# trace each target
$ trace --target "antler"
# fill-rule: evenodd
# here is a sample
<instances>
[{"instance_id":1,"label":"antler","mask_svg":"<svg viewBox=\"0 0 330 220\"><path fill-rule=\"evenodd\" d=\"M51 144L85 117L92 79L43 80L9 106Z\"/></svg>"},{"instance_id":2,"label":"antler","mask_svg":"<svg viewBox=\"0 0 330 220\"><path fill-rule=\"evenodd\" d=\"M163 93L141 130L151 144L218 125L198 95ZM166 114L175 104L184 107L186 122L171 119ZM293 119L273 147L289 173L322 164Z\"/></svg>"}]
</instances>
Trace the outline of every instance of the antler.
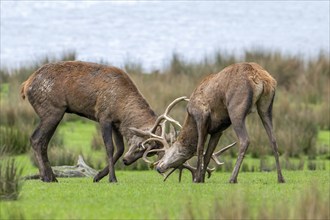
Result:
<instances>
[{"instance_id":1,"label":"antler","mask_svg":"<svg viewBox=\"0 0 330 220\"><path fill-rule=\"evenodd\" d=\"M222 165L225 163L220 162L217 157L219 156L226 151L232 147L237 143L235 142L231 144L212 154L211 160L212 158L216 164L218 165Z\"/></svg>"},{"instance_id":2,"label":"antler","mask_svg":"<svg viewBox=\"0 0 330 220\"><path fill-rule=\"evenodd\" d=\"M147 155L150 153L164 151L170 147L170 146L166 139L166 123L169 122L173 127L176 134L176 129L174 125L176 125L181 128L182 128L179 122L174 119L168 115L169 113L178 102L185 101L189 101L188 97L183 96L176 99L169 104L164 113L157 118L153 126L150 130L144 131L134 128L130 129L145 136L150 137L141 144L141 147L146 150L143 155L143 160L146 162L151 164L151 166L155 166L159 161L152 162L147 159ZM164 178L165 182L169 176L177 169L179 170L179 183L181 179L183 169L188 169L192 173L193 179L197 168L193 167L187 162L180 166L171 170ZM217 152L213 153L211 159L213 159L218 166L223 164L216 158L219 156L237 143L235 142L227 146ZM149 142L153 141L161 143L163 147L159 149L153 149L150 145L148 148L144 145ZM207 167L208 178L210 178L211 174L216 168L211 168ZM161 136L156 135L155 132L158 126L161 126Z\"/></svg>"},{"instance_id":3,"label":"antler","mask_svg":"<svg viewBox=\"0 0 330 220\"><path fill-rule=\"evenodd\" d=\"M190 101L184 96L176 99L170 103L163 114L158 117L155 123L151 129L147 131L142 131L138 129L132 128L131 127L132 130L145 136L151 137L144 141L141 145L146 150L143 155L143 160L148 163L155 165L156 161L155 164L147 159L147 155L152 152L155 152L164 151L170 147L169 144L166 139L166 123L169 122L173 126L175 133L176 134L177 134L176 129L174 125L176 125L180 127L181 128L182 127L179 122L175 120L168 115L173 108L177 103L185 100L186 101ZM160 143L164 146L163 147L159 149L151 149L151 147L150 147L146 149L145 144L150 141L155 141ZM161 136L154 134L156 130L156 128L161 124L162 131Z\"/></svg>"},{"instance_id":4,"label":"antler","mask_svg":"<svg viewBox=\"0 0 330 220\"><path fill-rule=\"evenodd\" d=\"M192 166L187 162L186 162L180 166L176 168L174 168L167 174L165 176L163 181L165 182L170 175L176 170L178 169L179 171L179 182L181 182L182 173L183 169L186 169L190 171L192 175L193 180L194 179L196 170L198 169ZM211 168L207 167L208 178L210 178L213 171L215 171L215 168Z\"/></svg>"},{"instance_id":5,"label":"antler","mask_svg":"<svg viewBox=\"0 0 330 220\"><path fill-rule=\"evenodd\" d=\"M195 176L195 172L197 169L189 164L188 162L187 162L182 165L176 168L174 168L164 177L164 181L166 181L169 176L177 169L179 170L179 182L181 182L182 170L185 168L189 170L192 174L193 179ZM221 162L220 162L217 157L232 147L237 143L235 142L231 144L212 154L211 160L212 158L216 164L220 166L221 165L225 164ZM211 168L207 167L208 178L210 178L211 174L215 169L216 168Z\"/></svg>"},{"instance_id":6,"label":"antler","mask_svg":"<svg viewBox=\"0 0 330 220\"><path fill-rule=\"evenodd\" d=\"M177 125L178 127L182 128L182 127L179 122L175 120L168 115L169 113L172 109L178 102L185 101L189 101L189 99L185 96L183 96L176 99L170 103L163 114L158 117L154 125L150 130L153 134L154 133L156 129L163 120L166 120Z\"/></svg>"}]
</instances>

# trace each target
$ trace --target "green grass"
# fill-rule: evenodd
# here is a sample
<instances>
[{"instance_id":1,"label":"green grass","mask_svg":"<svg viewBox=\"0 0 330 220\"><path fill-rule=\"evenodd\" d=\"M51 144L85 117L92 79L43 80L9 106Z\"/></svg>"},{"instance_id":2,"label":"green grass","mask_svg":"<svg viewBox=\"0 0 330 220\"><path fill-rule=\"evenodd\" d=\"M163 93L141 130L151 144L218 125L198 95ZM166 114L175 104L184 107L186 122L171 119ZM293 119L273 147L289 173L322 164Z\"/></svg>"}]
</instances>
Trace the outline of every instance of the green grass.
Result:
<instances>
[{"instance_id":1,"label":"green grass","mask_svg":"<svg viewBox=\"0 0 330 220\"><path fill-rule=\"evenodd\" d=\"M7 98L9 91L9 83L1 83L0 86L0 100L2 100L6 98Z\"/></svg>"},{"instance_id":2,"label":"green grass","mask_svg":"<svg viewBox=\"0 0 330 220\"><path fill-rule=\"evenodd\" d=\"M58 131L59 135L63 137L63 145L64 145L63 149L73 154L78 160L78 155L82 155L87 163L94 168L98 168L106 166L107 161L106 156L105 148L103 146L100 151L96 151L92 149L91 144L92 146L92 140L94 135L99 135L96 129L99 125L92 121L85 119L81 120L81 117L79 120L69 121L62 122L59 126ZM68 165L74 165L73 163Z\"/></svg>"},{"instance_id":3,"label":"green grass","mask_svg":"<svg viewBox=\"0 0 330 220\"><path fill-rule=\"evenodd\" d=\"M84 152L88 153L91 148L91 141L93 137L94 134L96 134L96 126L97 124L91 121L83 120L77 120L75 121L70 121L61 123L58 129L59 129L59 134L64 136L63 137L64 141L64 146L71 149L76 150L81 150Z\"/></svg>"},{"instance_id":4,"label":"green grass","mask_svg":"<svg viewBox=\"0 0 330 220\"><path fill-rule=\"evenodd\" d=\"M229 205L244 205L249 211L248 217L258 217L262 210L280 205L293 208L290 212L280 214L289 218L293 217L294 210L305 191L312 186L316 186L317 191L322 192L319 199L321 203L329 204L329 173L325 171L308 171L284 172L287 184L277 184L275 172L263 173L239 173L239 183L235 185L228 184L229 173L217 173L204 184L192 184L190 175L185 172L182 183L178 183L175 175L166 182L162 182L162 177L153 171L118 171L117 175L119 182L115 184L110 184L104 180L97 184L93 183L91 178L59 179L59 183L45 183L35 180L25 181L19 201L0 202L1 207L0 218L8 219L17 216L29 219L137 219L152 219L167 218L171 219L184 218L208 218L219 214L219 208ZM234 214L243 210L226 210Z\"/></svg>"},{"instance_id":5,"label":"green grass","mask_svg":"<svg viewBox=\"0 0 330 220\"><path fill-rule=\"evenodd\" d=\"M330 130L321 130L318 132L317 143L317 148L318 152L316 152L320 155L323 155L320 157L330 160Z\"/></svg>"},{"instance_id":6,"label":"green grass","mask_svg":"<svg viewBox=\"0 0 330 220\"><path fill-rule=\"evenodd\" d=\"M317 143L320 144L325 145L329 147L330 147L330 130L320 130L318 134L318 138L317 141L318 139Z\"/></svg>"}]
</instances>

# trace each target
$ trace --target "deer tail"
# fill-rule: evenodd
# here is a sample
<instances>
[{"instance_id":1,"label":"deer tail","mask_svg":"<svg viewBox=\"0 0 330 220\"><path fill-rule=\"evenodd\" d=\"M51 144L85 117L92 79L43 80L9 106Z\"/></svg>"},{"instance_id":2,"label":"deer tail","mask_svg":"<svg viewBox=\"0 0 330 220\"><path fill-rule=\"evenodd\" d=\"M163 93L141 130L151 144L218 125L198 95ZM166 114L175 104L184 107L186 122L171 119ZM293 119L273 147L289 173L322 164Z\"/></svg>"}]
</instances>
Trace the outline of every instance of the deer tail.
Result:
<instances>
[{"instance_id":1,"label":"deer tail","mask_svg":"<svg viewBox=\"0 0 330 220\"><path fill-rule=\"evenodd\" d=\"M26 87L27 81L26 81L22 83L21 86L21 93L20 91L22 99L24 100L26 97Z\"/></svg>"}]
</instances>

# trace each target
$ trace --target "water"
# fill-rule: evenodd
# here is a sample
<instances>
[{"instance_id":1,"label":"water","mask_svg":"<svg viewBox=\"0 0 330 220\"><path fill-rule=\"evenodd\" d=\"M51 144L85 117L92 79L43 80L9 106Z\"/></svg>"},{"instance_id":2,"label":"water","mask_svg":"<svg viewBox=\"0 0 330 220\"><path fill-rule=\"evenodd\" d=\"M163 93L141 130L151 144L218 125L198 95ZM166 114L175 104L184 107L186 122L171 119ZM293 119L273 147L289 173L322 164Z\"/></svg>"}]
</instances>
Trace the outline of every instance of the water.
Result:
<instances>
[{"instance_id":1,"label":"water","mask_svg":"<svg viewBox=\"0 0 330 220\"><path fill-rule=\"evenodd\" d=\"M74 1L1 1L1 66L16 67L37 60L45 55L59 55L66 51L76 51L78 59L97 62L105 61L117 66L122 66L124 62L129 61L142 63L145 69L157 69L165 66L174 52L181 54L187 60L200 60L206 55L210 55L219 50L240 55L244 50L258 48L308 57L316 56L321 49L329 54L329 1L250 1L246 2L240 1L228 2L224 1L182 2L173 1L169 2L107 1L94 2L90 1L79 2Z\"/></svg>"}]
</instances>

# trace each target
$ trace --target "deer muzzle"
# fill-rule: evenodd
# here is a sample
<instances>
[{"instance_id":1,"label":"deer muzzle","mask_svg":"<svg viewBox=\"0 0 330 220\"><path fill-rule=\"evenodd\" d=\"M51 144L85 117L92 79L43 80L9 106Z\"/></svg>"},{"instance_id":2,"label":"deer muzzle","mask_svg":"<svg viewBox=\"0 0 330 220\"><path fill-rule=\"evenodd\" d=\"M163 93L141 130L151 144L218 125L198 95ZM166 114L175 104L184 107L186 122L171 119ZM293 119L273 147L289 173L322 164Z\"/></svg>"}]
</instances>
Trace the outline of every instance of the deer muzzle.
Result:
<instances>
[{"instance_id":1,"label":"deer muzzle","mask_svg":"<svg viewBox=\"0 0 330 220\"><path fill-rule=\"evenodd\" d=\"M156 167L157 172L162 173L166 172L168 168L163 162L159 162Z\"/></svg>"}]
</instances>

